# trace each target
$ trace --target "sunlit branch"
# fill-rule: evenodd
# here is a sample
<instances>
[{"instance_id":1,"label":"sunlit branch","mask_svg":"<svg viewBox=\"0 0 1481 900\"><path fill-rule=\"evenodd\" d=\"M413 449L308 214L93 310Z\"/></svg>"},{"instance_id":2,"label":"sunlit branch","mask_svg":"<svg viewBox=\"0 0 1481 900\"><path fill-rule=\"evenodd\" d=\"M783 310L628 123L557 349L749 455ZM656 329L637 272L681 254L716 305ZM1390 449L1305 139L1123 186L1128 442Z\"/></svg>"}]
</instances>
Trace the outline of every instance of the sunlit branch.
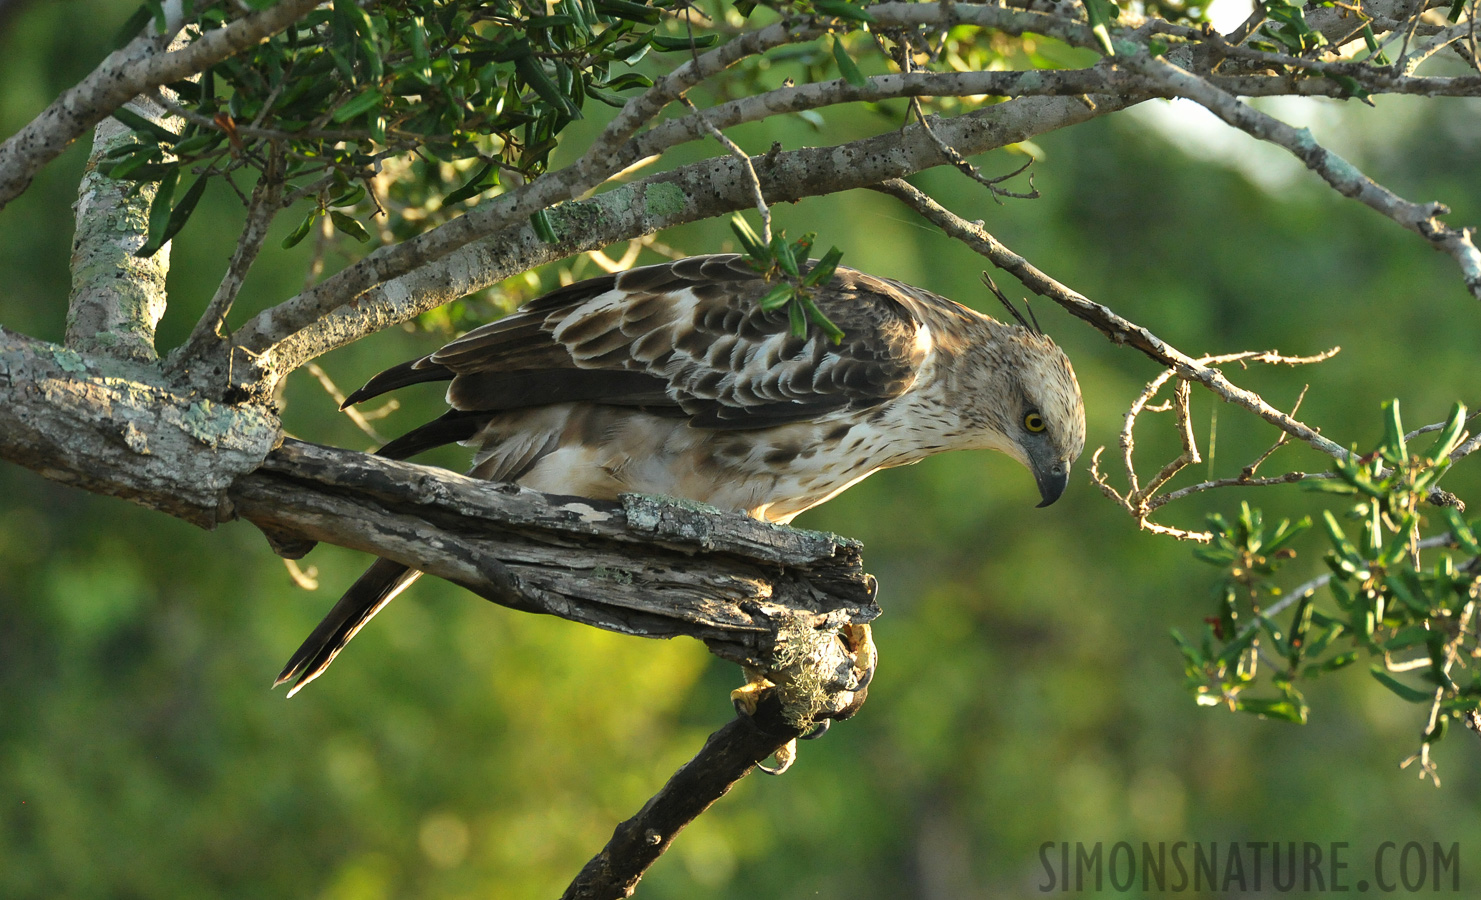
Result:
<instances>
[{"instance_id":1,"label":"sunlit branch","mask_svg":"<svg viewBox=\"0 0 1481 900\"><path fill-rule=\"evenodd\" d=\"M1318 144L1308 129L1298 129L1253 108L1166 60L1147 57L1136 57L1129 64L1160 79L1169 92L1197 102L1228 124L1258 139L1285 148L1343 195L1359 201L1426 239L1452 256L1461 269L1467 290L1481 300L1481 254L1472 241L1474 229L1452 229L1438 219L1450 210L1439 202L1418 204L1408 201L1370 179L1341 157Z\"/></svg>"}]
</instances>

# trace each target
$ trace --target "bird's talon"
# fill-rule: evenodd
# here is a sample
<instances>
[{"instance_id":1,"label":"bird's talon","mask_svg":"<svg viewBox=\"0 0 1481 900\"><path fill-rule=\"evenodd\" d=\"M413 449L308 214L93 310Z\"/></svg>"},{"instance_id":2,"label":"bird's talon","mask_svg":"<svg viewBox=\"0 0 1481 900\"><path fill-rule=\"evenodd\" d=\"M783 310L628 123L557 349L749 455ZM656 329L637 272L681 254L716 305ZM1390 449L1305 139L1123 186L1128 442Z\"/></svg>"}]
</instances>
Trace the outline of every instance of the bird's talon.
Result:
<instances>
[{"instance_id":1,"label":"bird's talon","mask_svg":"<svg viewBox=\"0 0 1481 900\"><path fill-rule=\"evenodd\" d=\"M823 736L829 729L832 723L832 719L824 719L817 723L806 733L799 736L800 740L814 740Z\"/></svg>"},{"instance_id":2,"label":"bird's talon","mask_svg":"<svg viewBox=\"0 0 1481 900\"><path fill-rule=\"evenodd\" d=\"M795 738L777 749L773 755L777 762L777 766L773 768L758 762L756 767L768 775L780 775L785 773L795 761L797 752L797 744Z\"/></svg>"},{"instance_id":3,"label":"bird's talon","mask_svg":"<svg viewBox=\"0 0 1481 900\"><path fill-rule=\"evenodd\" d=\"M749 718L754 716L763 692L771 686L770 682L763 680L753 680L731 692L731 700L737 712Z\"/></svg>"}]
</instances>

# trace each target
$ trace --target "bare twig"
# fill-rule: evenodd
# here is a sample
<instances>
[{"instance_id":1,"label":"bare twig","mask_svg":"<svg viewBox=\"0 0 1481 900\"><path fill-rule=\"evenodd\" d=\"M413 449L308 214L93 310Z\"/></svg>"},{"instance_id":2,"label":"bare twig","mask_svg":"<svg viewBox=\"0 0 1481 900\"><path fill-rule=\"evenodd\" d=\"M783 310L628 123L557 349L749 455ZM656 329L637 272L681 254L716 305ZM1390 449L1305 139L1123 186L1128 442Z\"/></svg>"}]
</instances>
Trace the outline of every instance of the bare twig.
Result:
<instances>
[{"instance_id":1,"label":"bare twig","mask_svg":"<svg viewBox=\"0 0 1481 900\"><path fill-rule=\"evenodd\" d=\"M224 277L185 343L173 356L175 362L194 359L208 342L221 338L226 319L245 279L264 243L273 218L279 210L283 184L281 174L282 153L275 147L269 155L267 165L254 188L248 205L244 227Z\"/></svg>"},{"instance_id":2,"label":"bare twig","mask_svg":"<svg viewBox=\"0 0 1481 900\"><path fill-rule=\"evenodd\" d=\"M978 224L961 219L909 184L898 180L889 180L875 188L902 200L949 235L960 240L1018 279L1027 288L1059 304L1073 315L1090 323L1115 343L1129 344L1154 360L1174 370L1179 378L1198 382L1226 401L1241 406L1296 438L1335 458L1347 458L1349 452L1313 429L1272 406L1257 394L1234 385L1217 369L1202 363L1165 343L1145 328L1130 321L1054 280L1011 251Z\"/></svg>"},{"instance_id":3,"label":"bare twig","mask_svg":"<svg viewBox=\"0 0 1481 900\"><path fill-rule=\"evenodd\" d=\"M762 187L751 159L736 143L724 135L722 131L707 120L702 119L703 123L711 134L742 166L747 176L748 184L753 194L755 205L762 222L762 239L769 246L773 240L771 213L765 199ZM681 97L681 102L693 112L698 112L698 108L686 97Z\"/></svg>"},{"instance_id":4,"label":"bare twig","mask_svg":"<svg viewBox=\"0 0 1481 900\"><path fill-rule=\"evenodd\" d=\"M1308 129L1298 129L1253 108L1166 60L1148 57L1137 57L1127 63L1159 79L1171 93L1197 102L1228 124L1257 138L1288 150L1343 195L1359 201L1426 239L1452 256L1460 268L1468 291L1481 300L1481 253L1472 241L1474 229L1453 230L1438 219L1450 211L1441 203L1418 204L1406 200L1368 178L1344 159L1318 144Z\"/></svg>"}]
</instances>

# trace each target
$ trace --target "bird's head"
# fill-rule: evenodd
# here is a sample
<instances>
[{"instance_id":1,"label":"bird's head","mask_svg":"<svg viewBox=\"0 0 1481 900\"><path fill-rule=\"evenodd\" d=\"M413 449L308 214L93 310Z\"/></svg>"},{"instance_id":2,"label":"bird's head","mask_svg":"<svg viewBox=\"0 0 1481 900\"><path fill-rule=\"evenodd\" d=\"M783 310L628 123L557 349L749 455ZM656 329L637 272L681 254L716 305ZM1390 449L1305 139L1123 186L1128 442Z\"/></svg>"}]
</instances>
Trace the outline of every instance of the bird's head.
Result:
<instances>
[{"instance_id":1,"label":"bird's head","mask_svg":"<svg viewBox=\"0 0 1481 900\"><path fill-rule=\"evenodd\" d=\"M1083 450L1085 439L1084 407L1078 383L1068 357L1047 337L1031 329L1009 325L1000 336L1001 363L996 368L1000 376L993 419L1006 440L1000 448L1024 464L1033 473L1042 498L1040 508L1057 501L1066 488L1071 466Z\"/></svg>"}]
</instances>

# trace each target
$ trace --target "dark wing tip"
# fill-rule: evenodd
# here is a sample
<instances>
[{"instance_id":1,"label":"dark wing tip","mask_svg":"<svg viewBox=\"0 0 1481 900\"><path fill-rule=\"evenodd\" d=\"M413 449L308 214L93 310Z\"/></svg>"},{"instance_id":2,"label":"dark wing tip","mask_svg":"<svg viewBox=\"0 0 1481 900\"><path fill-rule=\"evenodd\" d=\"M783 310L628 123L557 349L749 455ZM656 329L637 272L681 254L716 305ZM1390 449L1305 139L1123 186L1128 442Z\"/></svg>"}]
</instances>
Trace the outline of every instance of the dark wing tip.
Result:
<instances>
[{"instance_id":1,"label":"dark wing tip","mask_svg":"<svg viewBox=\"0 0 1481 900\"><path fill-rule=\"evenodd\" d=\"M340 410L388 392L409 385L430 381L447 380L453 378L453 372L447 367L435 363L431 363L424 357L394 366L376 375L363 386L350 394L341 405Z\"/></svg>"}]
</instances>

